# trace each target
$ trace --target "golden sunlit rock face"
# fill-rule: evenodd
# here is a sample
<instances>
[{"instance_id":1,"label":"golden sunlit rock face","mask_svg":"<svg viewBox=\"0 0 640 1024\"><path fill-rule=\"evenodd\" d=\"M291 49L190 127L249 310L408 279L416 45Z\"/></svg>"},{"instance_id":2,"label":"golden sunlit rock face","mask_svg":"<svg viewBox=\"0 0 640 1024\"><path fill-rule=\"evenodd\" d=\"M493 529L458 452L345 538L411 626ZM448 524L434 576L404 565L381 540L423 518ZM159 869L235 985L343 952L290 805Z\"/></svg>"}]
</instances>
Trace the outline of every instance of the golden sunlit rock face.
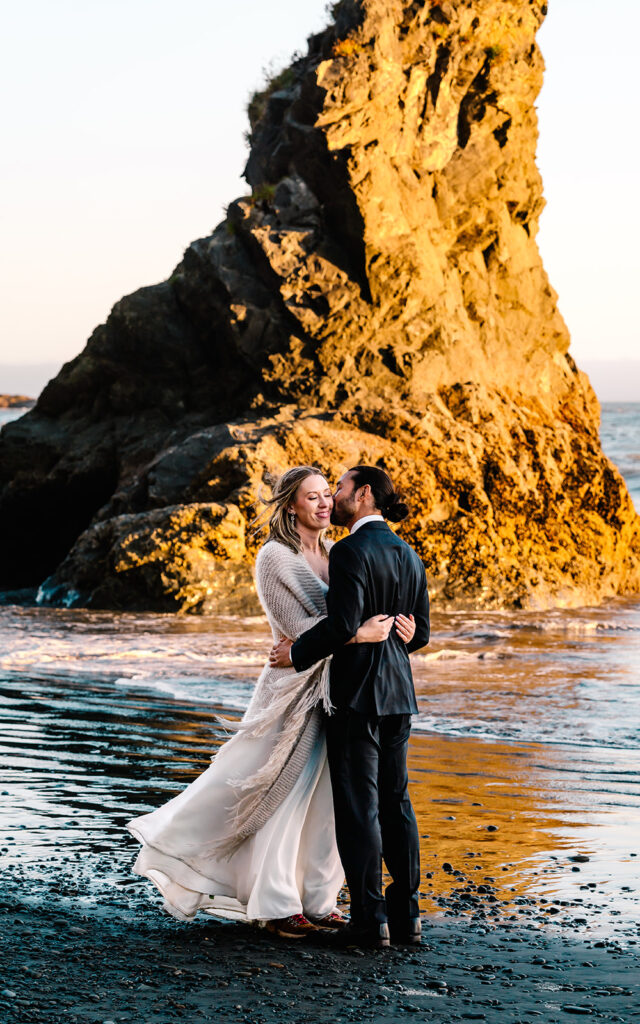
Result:
<instances>
[{"instance_id":1,"label":"golden sunlit rock face","mask_svg":"<svg viewBox=\"0 0 640 1024\"><path fill-rule=\"evenodd\" d=\"M333 8L334 23L309 40L309 50L250 100L251 148L245 174L253 192L229 205L226 220L209 236L193 243L168 281L120 300L81 353L46 387L34 411L4 429L0 446L0 525L19 540L3 569L5 586L31 586L50 574L44 598L110 606L215 610L228 600L256 606L245 574L258 542L246 528L264 480L295 463L317 463L331 479L360 461L383 464L403 491L413 512L399 530L423 557L435 598L444 603L481 606L541 607L589 603L640 589L639 523L622 478L600 450L598 404L586 377L568 355L569 339L535 242L543 198L535 157L537 134L535 103L544 68L534 38L546 8L533 0L461 0L455 3L344 0ZM200 542L193 544L193 527L213 506ZM36 529L47 505L46 531Z\"/></svg>"}]
</instances>

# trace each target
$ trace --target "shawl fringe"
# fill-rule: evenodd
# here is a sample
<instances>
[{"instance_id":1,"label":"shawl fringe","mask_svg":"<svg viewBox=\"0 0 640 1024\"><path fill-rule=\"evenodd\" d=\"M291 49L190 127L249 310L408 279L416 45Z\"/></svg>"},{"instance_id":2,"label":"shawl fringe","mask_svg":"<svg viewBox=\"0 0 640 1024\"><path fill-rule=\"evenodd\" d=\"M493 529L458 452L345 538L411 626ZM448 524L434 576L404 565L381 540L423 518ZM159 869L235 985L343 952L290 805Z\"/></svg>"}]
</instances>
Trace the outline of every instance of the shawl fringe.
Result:
<instances>
[{"instance_id":1,"label":"shawl fringe","mask_svg":"<svg viewBox=\"0 0 640 1024\"><path fill-rule=\"evenodd\" d=\"M267 734L281 718L281 723L268 760L250 776L227 779L234 797L230 812L230 822L225 833L206 846L208 851L228 860L247 839L262 828L292 789L309 758L322 729L322 713L331 714L334 709L330 697L330 657L301 672L290 669L276 669L267 665L259 677L252 699L242 719L238 722L217 715L215 719L233 734L258 738ZM256 565L256 586L276 640L284 635L294 639L326 616L325 590L303 555L297 555L278 542L270 541L261 549Z\"/></svg>"}]
</instances>

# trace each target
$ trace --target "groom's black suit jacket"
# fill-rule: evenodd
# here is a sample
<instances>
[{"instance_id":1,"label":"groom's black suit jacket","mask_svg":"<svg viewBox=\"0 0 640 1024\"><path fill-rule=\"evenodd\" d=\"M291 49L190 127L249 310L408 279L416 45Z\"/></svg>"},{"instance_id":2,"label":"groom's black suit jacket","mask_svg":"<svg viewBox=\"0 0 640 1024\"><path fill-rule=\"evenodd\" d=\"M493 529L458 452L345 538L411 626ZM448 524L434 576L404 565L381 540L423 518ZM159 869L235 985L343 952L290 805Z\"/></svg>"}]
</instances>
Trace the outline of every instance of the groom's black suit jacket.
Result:
<instances>
[{"instance_id":1,"label":"groom's black suit jacket","mask_svg":"<svg viewBox=\"0 0 640 1024\"><path fill-rule=\"evenodd\" d=\"M408 653L427 645L429 638L429 601L424 566L416 553L380 519L364 524L353 533L332 546L329 557L330 584L327 596L327 617L300 636L291 649L291 662L299 672L331 654L331 699L337 709L351 708L365 715L411 714L418 711ZM416 633L408 646L400 639L393 626L386 642L346 645L362 623L373 615L415 615Z\"/></svg>"}]
</instances>

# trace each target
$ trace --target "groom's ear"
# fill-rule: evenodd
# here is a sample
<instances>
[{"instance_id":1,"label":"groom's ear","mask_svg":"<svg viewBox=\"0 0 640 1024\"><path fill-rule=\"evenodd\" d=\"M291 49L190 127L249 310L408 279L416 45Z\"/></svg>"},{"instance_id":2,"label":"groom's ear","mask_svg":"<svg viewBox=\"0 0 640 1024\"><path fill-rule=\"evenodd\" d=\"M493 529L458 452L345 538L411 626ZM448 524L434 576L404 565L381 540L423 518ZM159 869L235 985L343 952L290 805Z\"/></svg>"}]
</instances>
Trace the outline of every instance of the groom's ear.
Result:
<instances>
[{"instance_id":1,"label":"groom's ear","mask_svg":"<svg viewBox=\"0 0 640 1024\"><path fill-rule=\"evenodd\" d=\"M358 488L356 492L356 497L360 500L365 500L371 496L371 488L369 484L365 484Z\"/></svg>"}]
</instances>

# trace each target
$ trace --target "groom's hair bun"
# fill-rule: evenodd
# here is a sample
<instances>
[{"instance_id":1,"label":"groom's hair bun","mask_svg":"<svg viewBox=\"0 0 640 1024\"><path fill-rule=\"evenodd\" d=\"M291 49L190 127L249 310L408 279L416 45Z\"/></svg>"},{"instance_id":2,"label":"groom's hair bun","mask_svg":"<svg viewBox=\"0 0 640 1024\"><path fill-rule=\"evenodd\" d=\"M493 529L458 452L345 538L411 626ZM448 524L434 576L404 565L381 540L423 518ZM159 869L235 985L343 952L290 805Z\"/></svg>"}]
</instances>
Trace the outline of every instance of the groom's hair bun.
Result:
<instances>
[{"instance_id":1,"label":"groom's hair bun","mask_svg":"<svg viewBox=\"0 0 640 1024\"><path fill-rule=\"evenodd\" d=\"M400 499L399 495L394 494L393 498L387 506L381 510L384 516L392 522L397 523L402 521L408 517L410 511L408 505Z\"/></svg>"},{"instance_id":2,"label":"groom's hair bun","mask_svg":"<svg viewBox=\"0 0 640 1024\"><path fill-rule=\"evenodd\" d=\"M384 517L392 522L402 522L409 514L409 508L396 491L387 473L382 468L361 465L353 467L350 471L353 476L355 489L369 484L376 507Z\"/></svg>"}]
</instances>

